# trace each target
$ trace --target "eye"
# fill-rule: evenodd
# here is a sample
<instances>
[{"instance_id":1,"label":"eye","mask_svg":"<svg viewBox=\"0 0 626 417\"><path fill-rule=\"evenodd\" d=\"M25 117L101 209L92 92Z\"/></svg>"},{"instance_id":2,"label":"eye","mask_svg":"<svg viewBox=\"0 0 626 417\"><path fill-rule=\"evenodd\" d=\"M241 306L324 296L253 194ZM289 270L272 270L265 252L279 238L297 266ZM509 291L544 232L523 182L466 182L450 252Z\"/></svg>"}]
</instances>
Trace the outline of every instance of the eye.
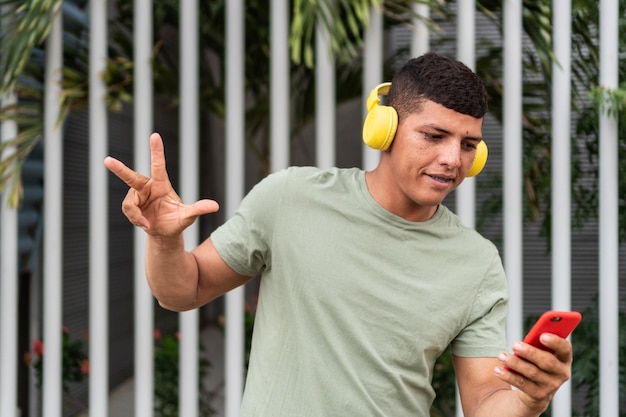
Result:
<instances>
[{"instance_id":1,"label":"eye","mask_svg":"<svg viewBox=\"0 0 626 417\"><path fill-rule=\"evenodd\" d=\"M463 142L462 145L464 149L469 151L477 149L477 143L471 142Z\"/></svg>"},{"instance_id":2,"label":"eye","mask_svg":"<svg viewBox=\"0 0 626 417\"><path fill-rule=\"evenodd\" d=\"M443 135L439 134L432 133L426 132L422 132L425 138L431 140L439 140L443 138Z\"/></svg>"}]
</instances>

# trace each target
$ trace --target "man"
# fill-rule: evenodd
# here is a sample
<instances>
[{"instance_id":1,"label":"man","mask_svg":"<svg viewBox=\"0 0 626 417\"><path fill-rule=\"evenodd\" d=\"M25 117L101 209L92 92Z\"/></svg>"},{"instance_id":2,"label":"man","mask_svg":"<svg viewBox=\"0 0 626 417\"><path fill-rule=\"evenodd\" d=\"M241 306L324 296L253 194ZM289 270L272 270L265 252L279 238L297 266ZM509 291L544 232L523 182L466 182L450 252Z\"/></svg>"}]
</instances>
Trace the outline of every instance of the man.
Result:
<instances>
[{"instance_id":1,"label":"man","mask_svg":"<svg viewBox=\"0 0 626 417\"><path fill-rule=\"evenodd\" d=\"M506 281L497 248L476 232L467 228L441 203L446 195L458 186L475 165L476 149L481 146L483 117L487 110L486 92L478 77L463 64L433 53L409 61L393 78L386 106L377 106L377 100L368 100L369 113L390 113L374 123L390 133L383 140L366 125L365 137L383 150L378 166L369 173L356 169L291 168L266 177L247 195L237 213L192 252L184 251L182 232L199 216L219 210L216 202L207 199L185 206L168 181L162 142L158 134L151 135L152 178L136 173L112 157L104 160L107 167L131 187L122 207L129 221L148 232L146 271L152 291L163 307L178 311L199 307L261 273L262 277L249 372L242 407L242 416L427 416L435 394L430 384L435 359L449 346L452 352L465 416L539 416L547 407L556 390L569 378L572 355L569 341L546 333L541 340L555 355L518 342L513 345L514 355L505 352L504 326L507 301Z\"/></svg>"}]
</instances>

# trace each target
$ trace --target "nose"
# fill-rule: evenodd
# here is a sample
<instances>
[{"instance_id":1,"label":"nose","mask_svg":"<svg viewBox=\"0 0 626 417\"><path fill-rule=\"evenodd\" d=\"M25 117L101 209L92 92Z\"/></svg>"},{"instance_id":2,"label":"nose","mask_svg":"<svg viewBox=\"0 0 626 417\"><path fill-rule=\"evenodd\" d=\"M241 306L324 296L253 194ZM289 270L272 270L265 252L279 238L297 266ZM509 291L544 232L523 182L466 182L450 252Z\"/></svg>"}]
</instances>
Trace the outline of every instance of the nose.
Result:
<instances>
[{"instance_id":1,"label":"nose","mask_svg":"<svg viewBox=\"0 0 626 417\"><path fill-rule=\"evenodd\" d=\"M448 142L450 143L443 144L440 154L440 163L450 168L456 168L460 167L461 163L461 149L459 144L452 141Z\"/></svg>"}]
</instances>

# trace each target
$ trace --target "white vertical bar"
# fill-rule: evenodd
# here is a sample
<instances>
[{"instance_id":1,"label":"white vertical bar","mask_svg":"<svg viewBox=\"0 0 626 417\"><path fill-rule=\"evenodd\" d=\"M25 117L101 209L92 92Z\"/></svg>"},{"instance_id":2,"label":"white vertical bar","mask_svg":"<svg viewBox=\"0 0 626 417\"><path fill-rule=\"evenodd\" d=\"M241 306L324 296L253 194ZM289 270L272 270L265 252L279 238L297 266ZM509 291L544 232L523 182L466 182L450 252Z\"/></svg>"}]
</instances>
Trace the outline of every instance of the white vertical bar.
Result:
<instances>
[{"instance_id":1,"label":"white vertical bar","mask_svg":"<svg viewBox=\"0 0 626 417\"><path fill-rule=\"evenodd\" d=\"M427 4L415 3L412 7L415 15L412 19L412 25L414 28L411 39L411 56L414 57L421 56L430 50L430 35L428 27L424 21L430 18L430 9Z\"/></svg>"},{"instance_id":2,"label":"white vertical bar","mask_svg":"<svg viewBox=\"0 0 626 417\"><path fill-rule=\"evenodd\" d=\"M457 59L473 70L475 69L475 0L459 0L457 3ZM465 179L456 191L456 210L457 214L464 224L471 228L475 228L475 178L471 177Z\"/></svg>"},{"instance_id":3,"label":"white vertical bar","mask_svg":"<svg viewBox=\"0 0 626 417\"><path fill-rule=\"evenodd\" d=\"M226 11L226 170L226 199L225 210L228 218L234 213L244 195L244 174L245 170L244 159L245 96L244 87L245 73L244 60L245 46L244 5L242 0L232 0L227 2ZM242 396L244 368L244 287L242 286L229 292L226 296L226 320L225 341L226 353L225 376L225 407L226 417L239 417L239 413Z\"/></svg>"},{"instance_id":4,"label":"white vertical bar","mask_svg":"<svg viewBox=\"0 0 626 417\"><path fill-rule=\"evenodd\" d=\"M134 77L134 112L135 116L134 135L134 162L135 170L146 175L150 175L150 155L148 143L150 135L153 129L153 76L151 64L152 40L152 0L135 0L134 7ZM135 353L134 357L135 365L135 416L151 417L153 413L154 386L153 375L153 332L154 328L153 305L153 299L146 280L144 263L147 235L139 228L134 228L134 255L135 259L134 272L135 294Z\"/></svg>"},{"instance_id":5,"label":"white vertical bar","mask_svg":"<svg viewBox=\"0 0 626 417\"><path fill-rule=\"evenodd\" d=\"M290 71L289 48L289 3L285 0L272 0L270 8L270 27L271 33L270 38L271 46L270 67L271 73L270 90L270 152L270 165L273 172L287 167L290 162L290 105Z\"/></svg>"},{"instance_id":6,"label":"white vertical bar","mask_svg":"<svg viewBox=\"0 0 626 417\"><path fill-rule=\"evenodd\" d=\"M371 90L379 84L383 82L383 64L384 60L383 51L383 27L382 6L370 7L370 14L369 23L365 31L364 37L363 60L364 58L363 73L363 122L367 114L367 109L365 104ZM380 159L380 151L371 148L364 144L362 146L362 165L364 170L371 170L376 167Z\"/></svg>"},{"instance_id":7,"label":"white vertical bar","mask_svg":"<svg viewBox=\"0 0 626 417\"><path fill-rule=\"evenodd\" d=\"M521 122L522 108L522 71L521 51L522 11L521 2L517 0L504 0L504 102L503 135L506 140L503 147L504 207L504 265L508 278L510 298L507 326L508 341L510 346L514 341L522 340L523 335L523 292L522 249L522 191L522 126Z\"/></svg>"},{"instance_id":8,"label":"white vertical bar","mask_svg":"<svg viewBox=\"0 0 626 417\"><path fill-rule=\"evenodd\" d=\"M18 331L17 327L19 286L18 253L19 236L18 231L18 212L16 208L10 206L9 200L11 189L6 187L0 199L0 217L1 221L0 230L0 371L0 416L18 417L17 393L18 379L17 367L18 359ZM0 126L0 141L7 142L17 137L18 131L17 123L13 121L5 121ZM12 90L3 95L1 104L2 108L14 105L17 101L17 97ZM0 160L5 160L15 154L15 147L8 147L2 153ZM3 15L14 11L8 6L2 6L1 10ZM15 164L10 164L7 168L7 172L18 168ZM5 18L0 24L7 22L9 18Z\"/></svg>"},{"instance_id":9,"label":"white vertical bar","mask_svg":"<svg viewBox=\"0 0 626 417\"><path fill-rule=\"evenodd\" d=\"M179 114L180 126L180 188L181 198L187 204L191 204L199 199L199 77L198 0L182 0L180 6L180 64L181 68L180 89L180 110ZM198 308L179 314L180 332L180 353L179 357L180 369L179 408L181 417L193 417L198 415L199 394L198 390L199 374L198 366L199 318ZM199 242L199 223L195 222L184 231L184 240L188 250L193 249Z\"/></svg>"},{"instance_id":10,"label":"white vertical bar","mask_svg":"<svg viewBox=\"0 0 626 417\"><path fill-rule=\"evenodd\" d=\"M571 194L569 185L571 181L570 121L571 105L571 0L561 0L552 2L553 12L553 48L556 60L552 65L552 170L551 174L553 187L552 188L552 229L551 233L552 245L552 307L557 310L569 310L571 306ZM557 392L552 402L552 413L554 417L565 417L571 415L571 384L568 380Z\"/></svg>"},{"instance_id":11,"label":"white vertical bar","mask_svg":"<svg viewBox=\"0 0 626 417\"><path fill-rule=\"evenodd\" d=\"M459 0L457 3L457 59L473 70L475 69L475 0Z\"/></svg>"},{"instance_id":12,"label":"white vertical bar","mask_svg":"<svg viewBox=\"0 0 626 417\"><path fill-rule=\"evenodd\" d=\"M335 64L331 49L329 29L322 23L323 16L330 16L331 11L326 9L322 6L317 17L316 32L315 72L316 106L315 130L316 134L316 165L322 168L328 168L335 165L336 110L335 89Z\"/></svg>"},{"instance_id":13,"label":"white vertical bar","mask_svg":"<svg viewBox=\"0 0 626 417\"><path fill-rule=\"evenodd\" d=\"M457 0L457 59L473 70L475 69L475 0ZM456 191L456 213L464 224L471 228L475 228L475 177L465 178ZM456 417L463 417L463 410L461 406L460 394L457 385L456 394Z\"/></svg>"},{"instance_id":14,"label":"white vertical bar","mask_svg":"<svg viewBox=\"0 0 626 417\"><path fill-rule=\"evenodd\" d=\"M60 417L62 412L62 315L63 299L62 282L63 210L63 145L61 127L57 125L59 110L61 71L63 63L63 22L61 13L57 13L53 19L52 28L47 40L46 47L44 121L44 139L45 143L44 164L44 216L45 220L44 239L44 286L43 290L44 318L43 338L45 342L46 358L43 364L43 417Z\"/></svg>"},{"instance_id":15,"label":"white vertical bar","mask_svg":"<svg viewBox=\"0 0 626 417\"><path fill-rule=\"evenodd\" d=\"M199 354L199 310L195 309L179 313L180 336L179 375L180 375L179 398L179 415L182 417L191 417L199 415L199 370L198 366ZM194 234L185 232L185 239ZM190 238L188 242L193 242Z\"/></svg>"},{"instance_id":16,"label":"white vertical bar","mask_svg":"<svg viewBox=\"0 0 626 417\"><path fill-rule=\"evenodd\" d=\"M102 163L108 152L108 133L107 112L105 103L106 87L100 75L106 69L107 47L107 0L90 0L90 32L89 71L89 130L90 134L89 155L89 250L90 254L89 263L89 331L90 337L89 350L90 364L89 387L89 399L90 417L108 417L108 261L108 186L106 170Z\"/></svg>"},{"instance_id":17,"label":"white vertical bar","mask_svg":"<svg viewBox=\"0 0 626 417\"><path fill-rule=\"evenodd\" d=\"M618 416L619 412L619 331L618 324L619 302L619 267L618 204L619 200L618 189L618 119L603 112L600 113L599 130L600 143L599 152L599 288L599 324L600 358L599 370L600 376L600 417ZM600 86L609 89L618 88L618 36L619 2L615 0L600 0L600 65L599 80Z\"/></svg>"},{"instance_id":18,"label":"white vertical bar","mask_svg":"<svg viewBox=\"0 0 626 417\"><path fill-rule=\"evenodd\" d=\"M2 222L0 229L0 367L0 416L17 417L17 378L18 338L17 320L18 314L18 214L17 209L9 205L10 187L6 187L1 197L0 218ZM17 125L15 121L6 121L1 124L1 141L6 142L15 138L18 132ZM14 105L17 101L14 92L9 92L2 99L2 107ZM5 160L15 154L15 147L8 147L2 154L1 160ZM7 167L7 172L16 169L16 165L12 164Z\"/></svg>"},{"instance_id":19,"label":"white vertical bar","mask_svg":"<svg viewBox=\"0 0 626 417\"><path fill-rule=\"evenodd\" d=\"M571 109L571 0L560 0L553 3L553 48L556 60L552 65L553 76L552 83L553 87L552 96L552 182L555 186L552 191L552 277L553 281L552 304L555 309L566 310L570 309L571 239L571 196L570 187L566 186L560 187L555 185L571 183L570 117Z\"/></svg>"}]
</instances>

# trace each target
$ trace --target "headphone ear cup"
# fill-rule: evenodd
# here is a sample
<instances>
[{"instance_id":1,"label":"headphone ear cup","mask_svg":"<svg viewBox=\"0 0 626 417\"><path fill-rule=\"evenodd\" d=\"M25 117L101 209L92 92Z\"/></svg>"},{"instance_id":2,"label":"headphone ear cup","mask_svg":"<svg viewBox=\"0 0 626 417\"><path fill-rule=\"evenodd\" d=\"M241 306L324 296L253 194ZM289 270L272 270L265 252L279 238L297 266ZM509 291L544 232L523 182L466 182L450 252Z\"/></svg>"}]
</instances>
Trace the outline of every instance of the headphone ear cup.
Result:
<instances>
[{"instance_id":1,"label":"headphone ear cup","mask_svg":"<svg viewBox=\"0 0 626 417\"><path fill-rule=\"evenodd\" d=\"M487 146L484 141L480 141L477 146L474 160L466 176L467 177L472 177L477 175L481 172L485 165L487 161L488 155L488 150Z\"/></svg>"},{"instance_id":2,"label":"headphone ear cup","mask_svg":"<svg viewBox=\"0 0 626 417\"><path fill-rule=\"evenodd\" d=\"M388 149L392 142L396 132L398 124L398 117L397 112L392 106L379 105L375 105L368 113L365 120L363 128L363 141L371 148L383 151Z\"/></svg>"}]
</instances>

